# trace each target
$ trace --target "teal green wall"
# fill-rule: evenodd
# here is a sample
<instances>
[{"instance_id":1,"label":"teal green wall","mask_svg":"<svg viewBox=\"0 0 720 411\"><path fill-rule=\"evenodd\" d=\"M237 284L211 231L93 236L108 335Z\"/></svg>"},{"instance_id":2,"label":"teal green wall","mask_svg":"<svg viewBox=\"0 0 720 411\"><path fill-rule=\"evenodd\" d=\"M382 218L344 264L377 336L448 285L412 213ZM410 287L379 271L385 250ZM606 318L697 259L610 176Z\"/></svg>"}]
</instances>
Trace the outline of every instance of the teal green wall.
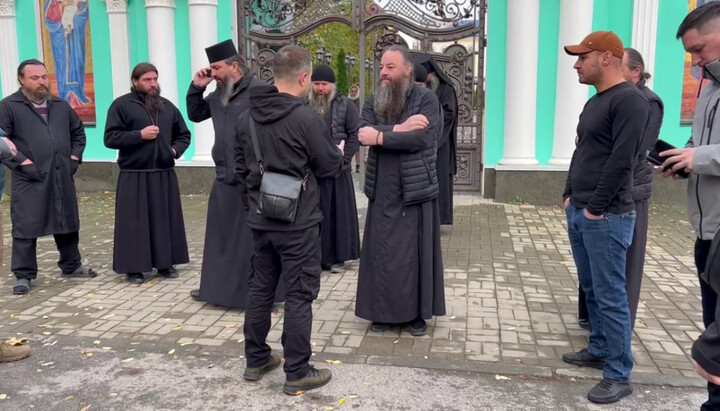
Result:
<instances>
[{"instance_id":1,"label":"teal green wall","mask_svg":"<svg viewBox=\"0 0 720 411\"><path fill-rule=\"evenodd\" d=\"M675 38L675 34L679 25L688 12L687 2L683 1L659 1L656 54L653 78L653 89L664 102L664 118L660 138L677 146L683 146L690 135L691 129L689 125L680 125L683 74L685 53L681 41Z\"/></svg>"},{"instance_id":2,"label":"teal green wall","mask_svg":"<svg viewBox=\"0 0 720 411\"><path fill-rule=\"evenodd\" d=\"M624 44L630 45L632 40L632 31L633 9L634 4L633 0L595 0L593 10L593 31L608 30L615 32L620 37Z\"/></svg>"},{"instance_id":3,"label":"teal green wall","mask_svg":"<svg viewBox=\"0 0 720 411\"><path fill-rule=\"evenodd\" d=\"M187 0L175 0L175 45L176 53L177 71L178 107L182 114L188 127L192 134L190 145L183 155L186 160L191 160L195 151L195 146L194 123L188 120L187 114L185 97L191 80L193 75L192 73L190 47L190 35L189 12Z\"/></svg>"},{"instance_id":4,"label":"teal green wall","mask_svg":"<svg viewBox=\"0 0 720 411\"><path fill-rule=\"evenodd\" d=\"M232 0L218 0L217 27L217 38L219 42L228 39L232 39L234 43L238 39L233 38L232 29L233 21L234 19L232 9Z\"/></svg>"},{"instance_id":5,"label":"teal green wall","mask_svg":"<svg viewBox=\"0 0 720 411\"><path fill-rule=\"evenodd\" d=\"M505 1L489 1L488 5L487 28L488 32L487 37L486 87L484 153L484 165L495 165L499 163L503 153L504 131L505 92L506 28L507 6Z\"/></svg>"},{"instance_id":6,"label":"teal green wall","mask_svg":"<svg viewBox=\"0 0 720 411\"><path fill-rule=\"evenodd\" d=\"M130 69L141 62L148 61L149 57L147 35L147 21L146 12L143 1L134 0L129 2L128 7L128 19L130 58Z\"/></svg>"},{"instance_id":7,"label":"teal green wall","mask_svg":"<svg viewBox=\"0 0 720 411\"><path fill-rule=\"evenodd\" d=\"M29 59L38 58L38 44L34 1L16 1L16 22L18 45L19 61L23 61Z\"/></svg>"},{"instance_id":8,"label":"teal green wall","mask_svg":"<svg viewBox=\"0 0 720 411\"><path fill-rule=\"evenodd\" d=\"M104 147L103 139L107 110L112 101L113 90L112 85L112 66L110 54L109 22L105 4L102 0L90 0L89 4L91 39L93 60L96 114L96 125L85 127L87 143L84 155L84 159L103 160L111 160L115 158L115 151Z\"/></svg>"},{"instance_id":9,"label":"teal green wall","mask_svg":"<svg viewBox=\"0 0 720 411\"><path fill-rule=\"evenodd\" d=\"M540 0L540 9L538 43L538 73L536 119L536 157L540 165L547 164L552 156L554 127L557 69L560 11L560 0Z\"/></svg>"}]
</instances>

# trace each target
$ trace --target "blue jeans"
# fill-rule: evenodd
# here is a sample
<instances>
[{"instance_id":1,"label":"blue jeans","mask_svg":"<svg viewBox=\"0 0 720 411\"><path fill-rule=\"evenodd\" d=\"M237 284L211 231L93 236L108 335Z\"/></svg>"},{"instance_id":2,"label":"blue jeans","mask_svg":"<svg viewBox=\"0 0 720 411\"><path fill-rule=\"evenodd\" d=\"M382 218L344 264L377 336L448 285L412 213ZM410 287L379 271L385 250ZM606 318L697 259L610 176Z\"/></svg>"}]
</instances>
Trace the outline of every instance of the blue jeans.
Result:
<instances>
[{"instance_id":1,"label":"blue jeans","mask_svg":"<svg viewBox=\"0 0 720 411\"><path fill-rule=\"evenodd\" d=\"M632 329L625 285L626 281L625 272L627 250L632 241L636 213L614 214L606 213L601 220L591 220L584 215L585 210L569 205L566 210L569 237L581 287L585 294L592 330L587 348L590 354L606 359L603 374L604 378L616 381L628 381L633 365L631 342Z\"/></svg>"}]
</instances>

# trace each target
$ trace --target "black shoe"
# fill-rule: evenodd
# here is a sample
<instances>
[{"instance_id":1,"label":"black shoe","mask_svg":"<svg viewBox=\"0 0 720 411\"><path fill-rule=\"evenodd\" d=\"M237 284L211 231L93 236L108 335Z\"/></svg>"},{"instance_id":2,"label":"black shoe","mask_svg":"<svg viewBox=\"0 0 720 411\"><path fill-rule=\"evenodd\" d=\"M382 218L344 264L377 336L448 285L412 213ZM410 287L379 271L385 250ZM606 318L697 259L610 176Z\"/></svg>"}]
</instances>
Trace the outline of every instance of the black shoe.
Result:
<instances>
[{"instance_id":1,"label":"black shoe","mask_svg":"<svg viewBox=\"0 0 720 411\"><path fill-rule=\"evenodd\" d=\"M200 299L199 290L200 289L194 289L196 290L191 290L189 294L190 294L191 298L196 301L203 301Z\"/></svg>"},{"instance_id":2,"label":"black shoe","mask_svg":"<svg viewBox=\"0 0 720 411\"><path fill-rule=\"evenodd\" d=\"M608 404L616 402L622 398L629 395L633 392L633 388L628 381L615 381L607 379L603 379L594 387L588 392L587 397L590 402L601 404Z\"/></svg>"},{"instance_id":3,"label":"black shoe","mask_svg":"<svg viewBox=\"0 0 720 411\"><path fill-rule=\"evenodd\" d=\"M300 379L292 381L286 380L283 390L287 395L298 395L309 390L319 388L327 384L331 380L332 374L329 369L316 369L310 365L310 370L306 376Z\"/></svg>"},{"instance_id":4,"label":"black shoe","mask_svg":"<svg viewBox=\"0 0 720 411\"><path fill-rule=\"evenodd\" d=\"M267 362L263 365L259 367L247 367L244 373L243 378L249 381L257 381L261 379L264 375L274 370L280 366L281 362L281 358L279 355L271 353L270 357Z\"/></svg>"},{"instance_id":5,"label":"black shoe","mask_svg":"<svg viewBox=\"0 0 720 411\"><path fill-rule=\"evenodd\" d=\"M589 353L587 349L583 349L578 352L574 353L569 353L563 354L562 359L564 362L582 367L590 367L595 368L601 370L604 368L605 359L595 356Z\"/></svg>"},{"instance_id":6,"label":"black shoe","mask_svg":"<svg viewBox=\"0 0 720 411\"><path fill-rule=\"evenodd\" d=\"M135 284L141 284L145 281L144 277L142 273L128 273L127 275L127 279L130 283Z\"/></svg>"},{"instance_id":7,"label":"black shoe","mask_svg":"<svg viewBox=\"0 0 720 411\"><path fill-rule=\"evenodd\" d=\"M159 275L166 278L178 278L179 276L175 268L173 267L169 267L171 268L162 269L158 269L158 275Z\"/></svg>"},{"instance_id":8,"label":"black shoe","mask_svg":"<svg viewBox=\"0 0 720 411\"><path fill-rule=\"evenodd\" d=\"M591 330L591 324L589 320L587 319L579 319L578 322L579 327L583 329L590 330Z\"/></svg>"},{"instance_id":9,"label":"black shoe","mask_svg":"<svg viewBox=\"0 0 720 411\"><path fill-rule=\"evenodd\" d=\"M16 283L13 288L13 294L16 295L24 295L29 293L31 286L30 284L32 280L23 278L17 278Z\"/></svg>"},{"instance_id":10,"label":"black shoe","mask_svg":"<svg viewBox=\"0 0 720 411\"><path fill-rule=\"evenodd\" d=\"M332 265L330 264L321 264L321 268L323 271L327 271L331 270Z\"/></svg>"},{"instance_id":11,"label":"black shoe","mask_svg":"<svg viewBox=\"0 0 720 411\"><path fill-rule=\"evenodd\" d=\"M417 337L422 336L427 334L427 327L426 322L420 318L415 320L407 325L406 329L411 336Z\"/></svg>"},{"instance_id":12,"label":"black shoe","mask_svg":"<svg viewBox=\"0 0 720 411\"><path fill-rule=\"evenodd\" d=\"M377 322L372 322L371 326L370 327L370 331L375 332L383 332L388 330L392 328L392 324Z\"/></svg>"},{"instance_id":13,"label":"black shoe","mask_svg":"<svg viewBox=\"0 0 720 411\"><path fill-rule=\"evenodd\" d=\"M97 276L93 269L82 267L82 266L69 273L62 272L60 277L67 278L93 278Z\"/></svg>"},{"instance_id":14,"label":"black shoe","mask_svg":"<svg viewBox=\"0 0 720 411\"><path fill-rule=\"evenodd\" d=\"M343 273L345 270L345 266L344 262L339 262L341 263L337 263L330 266L330 272L334 274L336 274Z\"/></svg>"}]
</instances>

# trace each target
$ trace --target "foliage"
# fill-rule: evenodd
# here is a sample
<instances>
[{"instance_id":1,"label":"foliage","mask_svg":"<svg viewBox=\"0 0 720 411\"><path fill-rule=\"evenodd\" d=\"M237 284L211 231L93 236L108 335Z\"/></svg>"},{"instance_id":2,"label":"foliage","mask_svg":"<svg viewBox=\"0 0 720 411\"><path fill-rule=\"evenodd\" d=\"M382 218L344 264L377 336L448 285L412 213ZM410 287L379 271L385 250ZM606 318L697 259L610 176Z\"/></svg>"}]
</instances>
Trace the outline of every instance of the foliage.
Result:
<instances>
[{"instance_id":1,"label":"foliage","mask_svg":"<svg viewBox=\"0 0 720 411\"><path fill-rule=\"evenodd\" d=\"M338 91L347 97L349 88L348 81L348 68L345 60L346 58L346 54L344 48L341 48L335 60L335 66L336 86Z\"/></svg>"}]
</instances>

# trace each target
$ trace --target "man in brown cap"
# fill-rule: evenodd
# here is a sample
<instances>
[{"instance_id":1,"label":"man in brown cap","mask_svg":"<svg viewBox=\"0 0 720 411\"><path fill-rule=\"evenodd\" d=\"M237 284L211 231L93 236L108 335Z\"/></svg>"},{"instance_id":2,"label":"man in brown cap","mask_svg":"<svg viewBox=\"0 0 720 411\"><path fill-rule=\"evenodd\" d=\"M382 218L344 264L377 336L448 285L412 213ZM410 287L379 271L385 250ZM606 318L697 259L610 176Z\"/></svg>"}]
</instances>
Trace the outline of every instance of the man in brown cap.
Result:
<instances>
[{"instance_id":1,"label":"man in brown cap","mask_svg":"<svg viewBox=\"0 0 720 411\"><path fill-rule=\"evenodd\" d=\"M249 91L254 88L268 84L248 72L242 57L231 40L226 40L205 49L210 66L197 71L189 87L186 99L190 121L199 122L212 118L215 134L215 143L211 152L216 170L216 175L208 202L207 220L201 277L199 290L192 290L190 294L196 299L227 307L245 308L253 249L251 232L246 223L246 214L242 204L241 187L234 171L234 152L235 120L250 106ZM203 96L205 89L214 79L218 88L206 97Z\"/></svg>"},{"instance_id":2,"label":"man in brown cap","mask_svg":"<svg viewBox=\"0 0 720 411\"><path fill-rule=\"evenodd\" d=\"M631 346L632 328L625 284L625 271L627 250L632 240L636 217L632 195L633 169L638 153L639 144L646 130L649 109L647 100L635 86L625 81L622 70L623 44L614 32L600 31L589 34L580 44L565 47L566 53L578 57L574 67L578 74L580 83L594 86L597 92L586 104L580 116L577 129L578 143L572 159L563 196L567 218L569 237L581 287L585 294L592 329L587 349L563 355L563 361L580 366L587 366L603 370L603 380L590 390L587 398L594 403L613 403L633 392L629 380L633 365Z\"/></svg>"}]
</instances>

